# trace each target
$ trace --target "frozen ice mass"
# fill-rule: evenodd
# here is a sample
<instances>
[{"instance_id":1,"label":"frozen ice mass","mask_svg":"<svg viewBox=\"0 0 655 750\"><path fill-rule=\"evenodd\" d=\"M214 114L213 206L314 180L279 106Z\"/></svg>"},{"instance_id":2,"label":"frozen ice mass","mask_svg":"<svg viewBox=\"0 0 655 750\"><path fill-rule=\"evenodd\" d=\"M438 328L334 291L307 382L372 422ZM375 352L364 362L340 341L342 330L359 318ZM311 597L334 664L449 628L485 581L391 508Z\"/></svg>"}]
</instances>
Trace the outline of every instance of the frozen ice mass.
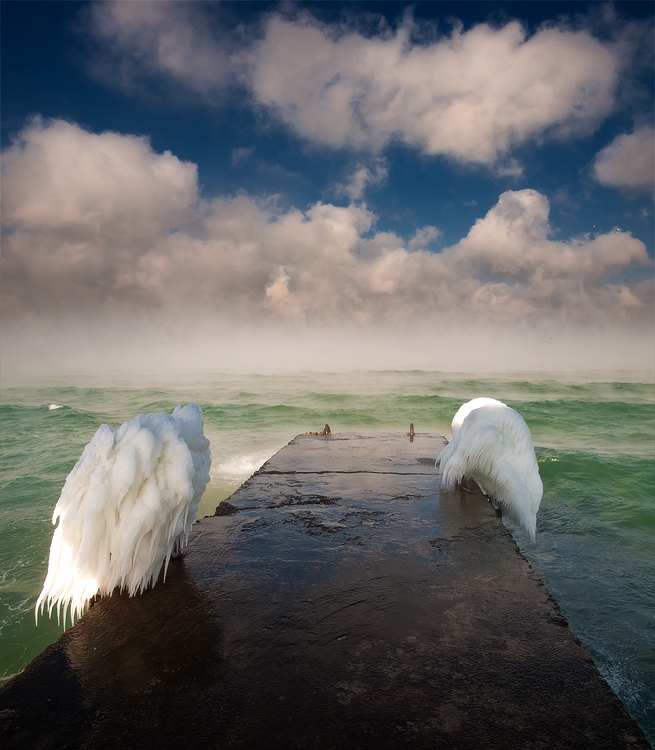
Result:
<instances>
[{"instance_id":1,"label":"frozen ice mass","mask_svg":"<svg viewBox=\"0 0 655 750\"><path fill-rule=\"evenodd\" d=\"M52 539L47 577L36 605L36 616L46 608L50 616L56 607L58 620L65 622L68 608L72 622L81 616L90 599L98 593L108 595L118 588L128 591L131 597L156 583L162 569L165 575L170 557L179 553L185 545L203 493L210 478L210 444L203 431L203 414L197 404L176 407L171 415L160 413L142 414L126 422L115 430L104 424L100 426L67 478L53 515L53 524L59 522Z\"/></svg>"}]
</instances>

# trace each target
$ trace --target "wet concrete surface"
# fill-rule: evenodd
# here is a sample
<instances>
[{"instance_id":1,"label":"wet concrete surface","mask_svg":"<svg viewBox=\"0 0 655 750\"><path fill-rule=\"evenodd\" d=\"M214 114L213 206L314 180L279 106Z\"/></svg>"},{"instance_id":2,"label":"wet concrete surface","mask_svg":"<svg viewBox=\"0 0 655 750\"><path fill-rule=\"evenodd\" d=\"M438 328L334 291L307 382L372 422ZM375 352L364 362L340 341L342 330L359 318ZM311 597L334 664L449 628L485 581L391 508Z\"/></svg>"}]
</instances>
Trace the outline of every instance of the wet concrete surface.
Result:
<instances>
[{"instance_id":1,"label":"wet concrete surface","mask_svg":"<svg viewBox=\"0 0 655 750\"><path fill-rule=\"evenodd\" d=\"M360 435L299 436L283 449L211 516L197 523L182 559L172 562L166 582L132 599L123 594L100 599L84 617L0 691L0 742L4 747L45 748L352 748L649 748L646 738L603 679L491 507L479 491L442 491L434 461L446 440L434 435Z\"/></svg>"}]
</instances>

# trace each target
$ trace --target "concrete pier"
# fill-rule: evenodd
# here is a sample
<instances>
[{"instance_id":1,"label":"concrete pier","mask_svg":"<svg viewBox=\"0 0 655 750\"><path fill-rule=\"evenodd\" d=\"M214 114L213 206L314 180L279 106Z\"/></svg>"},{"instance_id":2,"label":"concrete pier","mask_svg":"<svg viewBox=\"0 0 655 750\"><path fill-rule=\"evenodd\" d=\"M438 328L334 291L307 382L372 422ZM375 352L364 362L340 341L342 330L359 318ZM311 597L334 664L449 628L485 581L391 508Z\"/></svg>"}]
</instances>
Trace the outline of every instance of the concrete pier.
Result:
<instances>
[{"instance_id":1,"label":"concrete pier","mask_svg":"<svg viewBox=\"0 0 655 750\"><path fill-rule=\"evenodd\" d=\"M0 691L0 743L6 748L292 748L313 750L423 748L466 749L650 748L642 732L607 685L496 514L479 491L442 491L434 461L446 441L437 435L297 436L210 517L197 522L182 560L172 561L166 582L133 599L122 594L100 599L78 623Z\"/></svg>"}]
</instances>

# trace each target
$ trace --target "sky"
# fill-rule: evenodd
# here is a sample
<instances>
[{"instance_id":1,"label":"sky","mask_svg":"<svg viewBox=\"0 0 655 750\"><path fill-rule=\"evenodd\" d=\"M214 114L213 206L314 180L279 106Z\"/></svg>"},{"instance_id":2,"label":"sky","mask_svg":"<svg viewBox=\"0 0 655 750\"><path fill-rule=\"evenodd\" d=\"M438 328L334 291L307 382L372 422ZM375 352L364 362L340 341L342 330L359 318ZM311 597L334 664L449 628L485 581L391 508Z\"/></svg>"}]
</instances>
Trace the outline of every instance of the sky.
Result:
<instances>
[{"instance_id":1,"label":"sky","mask_svg":"<svg viewBox=\"0 0 655 750\"><path fill-rule=\"evenodd\" d=\"M476 371L655 369L653 174L653 4L564 2L76 2L1 1L1 145L2 149L1 364L3 378L66 373L379 368Z\"/></svg>"}]
</instances>

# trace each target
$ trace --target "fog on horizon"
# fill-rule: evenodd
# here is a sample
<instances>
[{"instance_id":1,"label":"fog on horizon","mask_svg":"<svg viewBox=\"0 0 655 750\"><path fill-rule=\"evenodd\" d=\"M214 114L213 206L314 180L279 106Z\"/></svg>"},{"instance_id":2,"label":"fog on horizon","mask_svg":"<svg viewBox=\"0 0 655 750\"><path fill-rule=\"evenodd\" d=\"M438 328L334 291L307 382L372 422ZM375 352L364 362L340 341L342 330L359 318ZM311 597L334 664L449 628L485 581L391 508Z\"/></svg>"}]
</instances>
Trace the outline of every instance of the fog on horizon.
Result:
<instances>
[{"instance_id":1,"label":"fog on horizon","mask_svg":"<svg viewBox=\"0 0 655 750\"><path fill-rule=\"evenodd\" d=\"M655 372L655 353L642 336L627 337L624 330L568 333L551 330L525 331L485 327L441 330L422 321L404 329L325 327L259 326L191 326L186 330L145 325L111 328L70 322L61 328L23 336L22 329L3 326L1 378L4 386L35 382L52 377L72 379L85 376L158 381L167 377L201 375L217 372L268 374L307 371L335 373L357 370L426 370L448 373L470 373L479 376L507 373L565 373L638 372L647 377Z\"/></svg>"}]
</instances>

